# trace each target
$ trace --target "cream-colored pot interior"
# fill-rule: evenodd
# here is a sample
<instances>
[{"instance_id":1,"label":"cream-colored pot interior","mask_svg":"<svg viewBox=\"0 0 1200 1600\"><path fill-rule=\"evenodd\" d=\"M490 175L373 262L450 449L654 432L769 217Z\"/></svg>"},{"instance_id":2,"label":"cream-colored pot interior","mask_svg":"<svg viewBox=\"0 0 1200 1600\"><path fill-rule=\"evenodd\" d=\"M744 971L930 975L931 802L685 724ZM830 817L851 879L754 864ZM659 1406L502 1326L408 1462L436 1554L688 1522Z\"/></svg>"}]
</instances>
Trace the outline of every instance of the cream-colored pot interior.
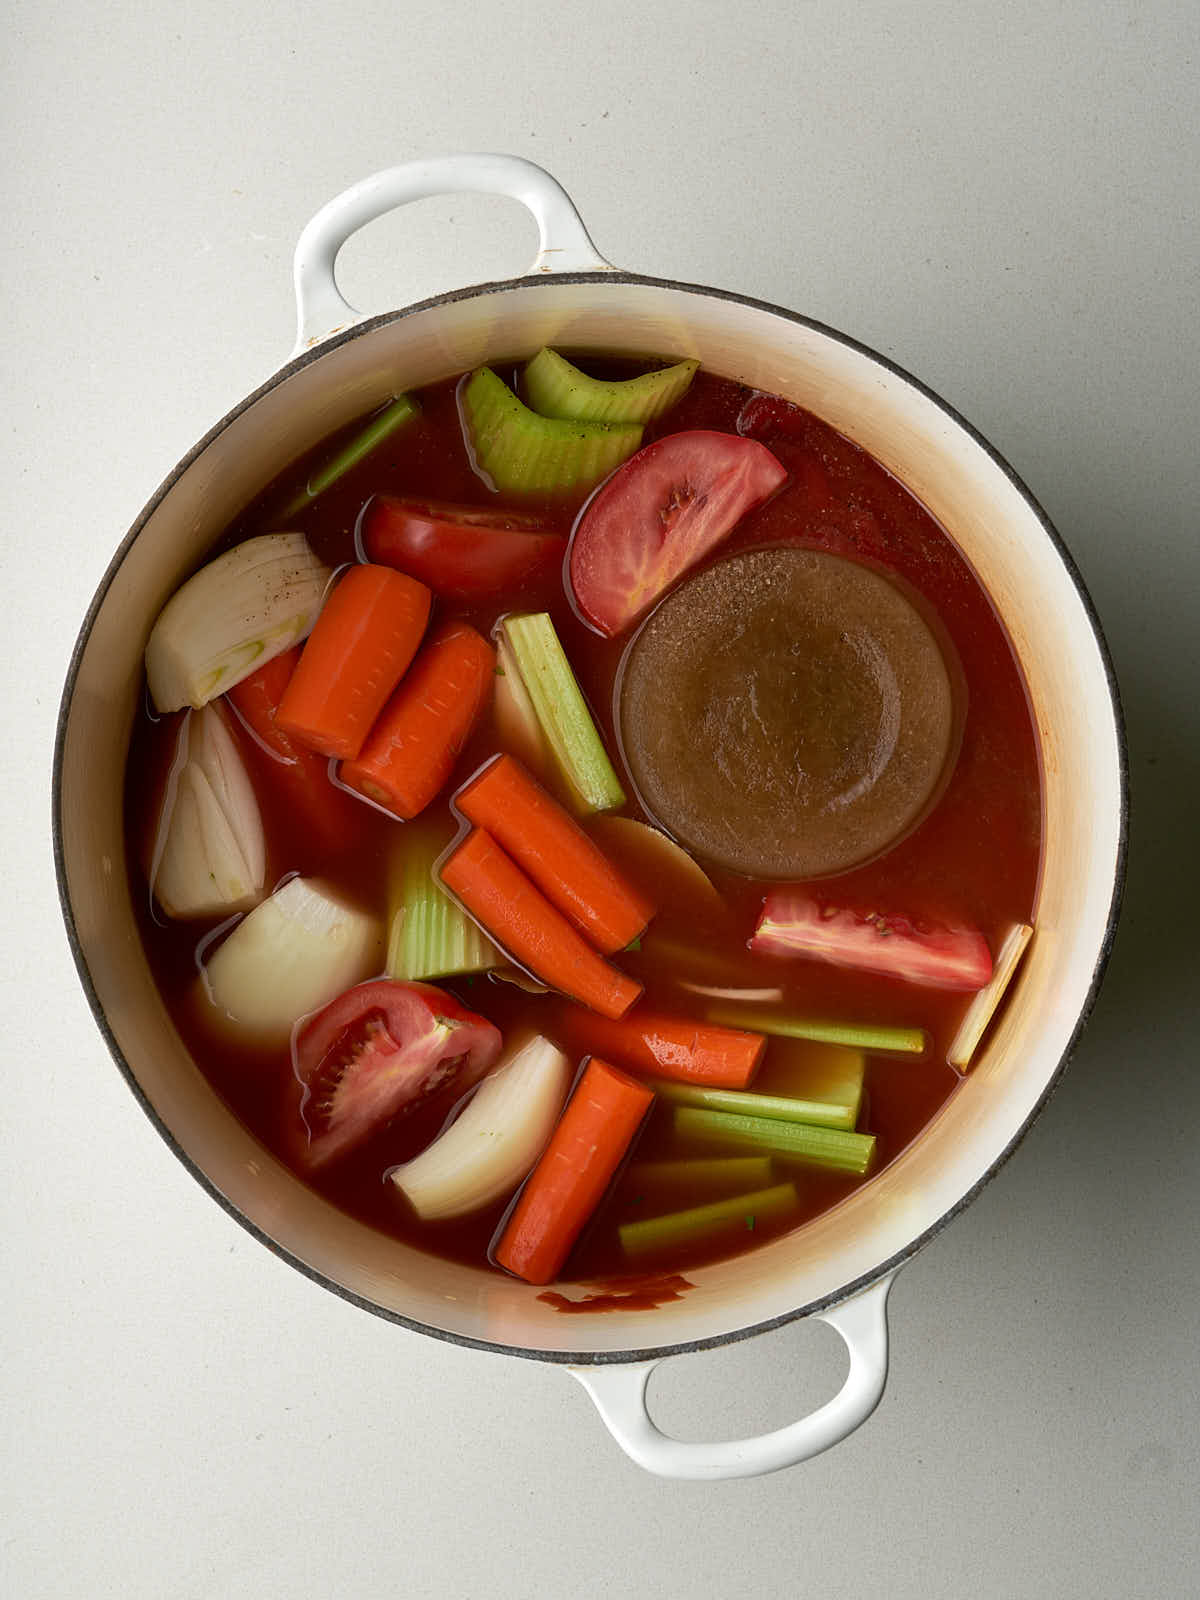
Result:
<instances>
[{"instance_id":1,"label":"cream-colored pot interior","mask_svg":"<svg viewBox=\"0 0 1200 1600\"><path fill-rule=\"evenodd\" d=\"M1072 1042L1105 952L1122 850L1121 740L1103 651L1070 566L1024 492L986 447L911 380L823 329L737 298L615 274L593 273L493 285L365 324L290 366L215 430L169 481L122 549L81 643L63 726L59 783L61 865L80 964L118 1052L157 1120L180 1151L235 1210L307 1269L376 1309L452 1337L578 1360L714 1340L827 1304L901 1259L980 1183L1015 1141L1047 1092ZM917 494L959 543L990 593L1020 654L1040 734L1045 772L1046 846L1033 943L1010 1006L968 1081L914 1146L843 1205L797 1232L728 1264L695 1271L693 1290L657 1310L563 1316L518 1281L440 1261L383 1237L336 1211L293 1178L230 1116L185 1051L150 979L131 910L122 839L122 774L145 641L158 609L238 509L293 457L331 430L398 392L488 360L528 354L543 344L697 357L711 370L807 406L870 451Z\"/></svg>"}]
</instances>

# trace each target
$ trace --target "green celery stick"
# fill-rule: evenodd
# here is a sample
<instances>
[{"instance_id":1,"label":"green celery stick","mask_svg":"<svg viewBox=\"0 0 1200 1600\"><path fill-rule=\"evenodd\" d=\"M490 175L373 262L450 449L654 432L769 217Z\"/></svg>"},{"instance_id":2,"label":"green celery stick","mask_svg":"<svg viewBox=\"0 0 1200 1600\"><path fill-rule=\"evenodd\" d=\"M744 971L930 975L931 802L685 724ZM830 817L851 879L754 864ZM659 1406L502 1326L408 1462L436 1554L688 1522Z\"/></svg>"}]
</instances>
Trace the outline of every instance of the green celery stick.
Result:
<instances>
[{"instance_id":1,"label":"green celery stick","mask_svg":"<svg viewBox=\"0 0 1200 1600\"><path fill-rule=\"evenodd\" d=\"M400 831L399 850L393 862L390 887L388 944L386 970L389 977L403 981L425 980L491 969L504 959L496 947L444 891L433 877L433 864L450 839L448 828L409 823Z\"/></svg>"},{"instance_id":2,"label":"green celery stick","mask_svg":"<svg viewBox=\"0 0 1200 1600\"><path fill-rule=\"evenodd\" d=\"M876 1136L766 1118L681 1106L674 1112L674 1130L679 1137L715 1141L767 1149L779 1155L816 1165L862 1176L868 1169L875 1149Z\"/></svg>"},{"instance_id":3,"label":"green celery stick","mask_svg":"<svg viewBox=\"0 0 1200 1600\"><path fill-rule=\"evenodd\" d=\"M648 1161L631 1164L624 1175L625 1188L643 1186L657 1188L700 1190L726 1188L738 1191L769 1186L772 1174L771 1157L746 1156Z\"/></svg>"},{"instance_id":4,"label":"green celery stick","mask_svg":"<svg viewBox=\"0 0 1200 1600\"><path fill-rule=\"evenodd\" d=\"M841 1104L700 1086L655 1080L651 1085L661 1099L675 1104L845 1130L853 1130L858 1109Z\"/></svg>"},{"instance_id":5,"label":"green celery stick","mask_svg":"<svg viewBox=\"0 0 1200 1600\"><path fill-rule=\"evenodd\" d=\"M871 1051L892 1051L910 1054L922 1054L926 1045L925 1035L922 1029L799 1018L776 1015L747 1008L719 1006L707 1009L708 1020L720 1024L780 1036L806 1039L849 1046Z\"/></svg>"},{"instance_id":6,"label":"green celery stick","mask_svg":"<svg viewBox=\"0 0 1200 1600\"><path fill-rule=\"evenodd\" d=\"M287 519L298 514L323 492L358 463L387 436L419 415L419 407L409 396L401 395L388 404L370 420L361 433L356 434L337 454L313 474L277 514L280 519Z\"/></svg>"},{"instance_id":7,"label":"green celery stick","mask_svg":"<svg viewBox=\"0 0 1200 1600\"><path fill-rule=\"evenodd\" d=\"M556 352L545 347L526 364L523 376L524 391L530 408L545 417L596 422L645 423L662 414L685 394L700 363L692 359L627 380L603 381L588 376Z\"/></svg>"},{"instance_id":8,"label":"green celery stick","mask_svg":"<svg viewBox=\"0 0 1200 1600\"><path fill-rule=\"evenodd\" d=\"M621 1225L618 1231L621 1244L627 1255L645 1254L689 1243L715 1232L724 1233L741 1229L752 1231L761 1224L785 1216L797 1206L797 1194L793 1183L783 1183L689 1209Z\"/></svg>"},{"instance_id":9,"label":"green celery stick","mask_svg":"<svg viewBox=\"0 0 1200 1600\"><path fill-rule=\"evenodd\" d=\"M559 640L548 612L508 616L501 624L501 637L506 641L555 762L569 788L577 811L585 814L617 808L625 803L625 796Z\"/></svg>"},{"instance_id":10,"label":"green celery stick","mask_svg":"<svg viewBox=\"0 0 1200 1600\"><path fill-rule=\"evenodd\" d=\"M501 494L581 494L587 492L638 449L642 435L641 424L568 420L543 417L527 407L489 367L481 367L462 382L459 389L459 404L475 463Z\"/></svg>"}]
</instances>

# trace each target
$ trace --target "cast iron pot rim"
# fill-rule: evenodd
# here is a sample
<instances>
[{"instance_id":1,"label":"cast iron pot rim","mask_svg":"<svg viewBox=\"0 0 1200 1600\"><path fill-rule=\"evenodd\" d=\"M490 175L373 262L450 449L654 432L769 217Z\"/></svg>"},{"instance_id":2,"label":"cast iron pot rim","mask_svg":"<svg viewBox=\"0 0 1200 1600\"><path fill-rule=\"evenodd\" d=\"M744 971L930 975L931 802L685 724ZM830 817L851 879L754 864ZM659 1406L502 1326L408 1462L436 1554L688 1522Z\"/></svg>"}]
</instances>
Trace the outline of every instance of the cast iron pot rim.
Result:
<instances>
[{"instance_id":1,"label":"cast iron pot rim","mask_svg":"<svg viewBox=\"0 0 1200 1600\"><path fill-rule=\"evenodd\" d=\"M814 319L737 292L618 270L558 273L494 281L450 291L356 323L294 357L219 420L162 481L118 547L94 595L73 648L59 710L52 766L52 842L59 899L76 968L101 1034L133 1094L169 1148L213 1200L260 1243L308 1278L356 1306L409 1330L464 1347L561 1365L623 1365L726 1346L779 1328L832 1307L900 1267L942 1231L977 1196L1015 1152L1055 1092L1093 1008L1111 953L1124 890L1129 826L1128 752L1121 701L1111 655L1093 602L1070 551L1038 501L1004 457L951 404L901 366L861 342ZM1029 506L1056 551L1083 605L1099 650L1112 704L1117 738L1120 805L1117 860L1108 915L1089 989L1068 1043L1038 1100L1011 1141L974 1185L912 1241L880 1265L827 1296L773 1318L722 1334L675 1344L616 1351L546 1351L488 1341L432 1326L379 1305L338 1283L283 1248L228 1200L181 1146L155 1111L113 1034L91 978L70 904L63 845L62 774L67 723L78 672L97 614L129 550L168 492L205 450L235 420L279 384L345 343L414 314L485 294L538 290L545 283L581 283L600 290L610 285L639 284L731 302L806 327L867 357L930 400L985 452Z\"/></svg>"}]
</instances>

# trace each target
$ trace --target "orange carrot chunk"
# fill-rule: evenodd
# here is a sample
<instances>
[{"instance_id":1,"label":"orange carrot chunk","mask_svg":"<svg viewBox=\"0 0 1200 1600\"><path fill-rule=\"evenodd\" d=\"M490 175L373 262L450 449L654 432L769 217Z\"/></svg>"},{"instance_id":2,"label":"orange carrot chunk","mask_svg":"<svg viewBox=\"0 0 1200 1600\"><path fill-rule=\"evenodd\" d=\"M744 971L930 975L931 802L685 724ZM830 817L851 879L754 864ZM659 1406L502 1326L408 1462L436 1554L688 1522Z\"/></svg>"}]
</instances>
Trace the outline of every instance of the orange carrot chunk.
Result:
<instances>
[{"instance_id":1,"label":"orange carrot chunk","mask_svg":"<svg viewBox=\"0 0 1200 1600\"><path fill-rule=\"evenodd\" d=\"M487 830L561 912L606 955L625 948L641 933L655 912L655 905L616 869L568 812L509 754L501 754L454 796L454 804L471 822Z\"/></svg>"},{"instance_id":2,"label":"orange carrot chunk","mask_svg":"<svg viewBox=\"0 0 1200 1600\"><path fill-rule=\"evenodd\" d=\"M487 703L495 672L495 650L475 629L462 622L447 622L435 630L379 717L357 759L342 763L338 771L342 782L406 820L417 815L434 799L451 776L453 767Z\"/></svg>"},{"instance_id":3,"label":"orange carrot chunk","mask_svg":"<svg viewBox=\"0 0 1200 1600\"><path fill-rule=\"evenodd\" d=\"M745 1089L752 1080L766 1048L766 1038L760 1034L642 1010L620 1020L607 1020L569 1006L558 1011L564 1035L579 1050L597 1050L629 1070L671 1080L717 1088Z\"/></svg>"},{"instance_id":4,"label":"orange carrot chunk","mask_svg":"<svg viewBox=\"0 0 1200 1600\"><path fill-rule=\"evenodd\" d=\"M545 1284L555 1279L586 1222L598 1206L639 1129L654 1097L651 1090L595 1057L588 1064L544 1152L527 1181L492 1254L496 1263L532 1284Z\"/></svg>"},{"instance_id":5,"label":"orange carrot chunk","mask_svg":"<svg viewBox=\"0 0 1200 1600\"><path fill-rule=\"evenodd\" d=\"M641 994L641 985L601 958L483 829L475 829L450 853L438 871L442 883L487 932L514 960L543 982L609 1018L621 1017Z\"/></svg>"},{"instance_id":6,"label":"orange carrot chunk","mask_svg":"<svg viewBox=\"0 0 1200 1600\"><path fill-rule=\"evenodd\" d=\"M281 700L276 717L278 726L305 746L327 756L352 759L358 755L372 724L414 657L428 620L432 595L426 586L391 568L366 564L352 567L338 583L324 605Z\"/></svg>"},{"instance_id":7,"label":"orange carrot chunk","mask_svg":"<svg viewBox=\"0 0 1200 1600\"><path fill-rule=\"evenodd\" d=\"M302 821L324 850L335 851L354 843L364 814L361 807L329 781L327 759L295 741L276 724L277 710L302 651L298 645L270 659L226 692L236 714L232 721L237 732L245 735L245 748L256 772L261 770L265 782Z\"/></svg>"}]
</instances>

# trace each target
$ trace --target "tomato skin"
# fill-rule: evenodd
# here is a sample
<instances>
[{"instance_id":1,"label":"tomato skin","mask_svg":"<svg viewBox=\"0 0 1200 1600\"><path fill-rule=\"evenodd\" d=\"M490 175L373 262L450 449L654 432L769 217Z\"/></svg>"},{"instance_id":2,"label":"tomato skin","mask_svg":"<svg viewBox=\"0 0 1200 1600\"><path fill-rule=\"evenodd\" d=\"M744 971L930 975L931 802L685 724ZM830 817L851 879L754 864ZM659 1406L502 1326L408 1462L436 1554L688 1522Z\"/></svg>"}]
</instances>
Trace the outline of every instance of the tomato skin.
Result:
<instances>
[{"instance_id":1,"label":"tomato skin","mask_svg":"<svg viewBox=\"0 0 1200 1600\"><path fill-rule=\"evenodd\" d=\"M551 571L561 562L566 546L566 537L549 529L545 521L539 517L486 508L413 500L382 494L374 496L364 509L359 530L364 551L371 562L392 566L423 582L443 597L465 599L487 596L533 575Z\"/></svg>"},{"instance_id":2,"label":"tomato skin","mask_svg":"<svg viewBox=\"0 0 1200 1600\"><path fill-rule=\"evenodd\" d=\"M991 978L992 956L980 931L966 927L946 927L909 918L902 914L858 911L825 903L796 891L782 890L768 893L750 947L771 955L806 957L928 986L964 991L981 989Z\"/></svg>"},{"instance_id":3,"label":"tomato skin","mask_svg":"<svg viewBox=\"0 0 1200 1600\"><path fill-rule=\"evenodd\" d=\"M324 1166L380 1130L395 1117L452 1085L460 1094L477 1082L494 1062L503 1042L498 1028L434 986L380 979L354 986L309 1018L298 1030L293 1045L293 1067L303 1089L300 1111L306 1137L301 1142L297 1156L309 1170Z\"/></svg>"},{"instance_id":4,"label":"tomato skin","mask_svg":"<svg viewBox=\"0 0 1200 1600\"><path fill-rule=\"evenodd\" d=\"M718 546L746 514L778 489L788 475L786 469L766 447L755 440L709 430L691 430L664 436L636 453L607 479L583 508L572 536L569 558L569 580L579 612L599 633L612 637L638 620L675 581Z\"/></svg>"}]
</instances>

